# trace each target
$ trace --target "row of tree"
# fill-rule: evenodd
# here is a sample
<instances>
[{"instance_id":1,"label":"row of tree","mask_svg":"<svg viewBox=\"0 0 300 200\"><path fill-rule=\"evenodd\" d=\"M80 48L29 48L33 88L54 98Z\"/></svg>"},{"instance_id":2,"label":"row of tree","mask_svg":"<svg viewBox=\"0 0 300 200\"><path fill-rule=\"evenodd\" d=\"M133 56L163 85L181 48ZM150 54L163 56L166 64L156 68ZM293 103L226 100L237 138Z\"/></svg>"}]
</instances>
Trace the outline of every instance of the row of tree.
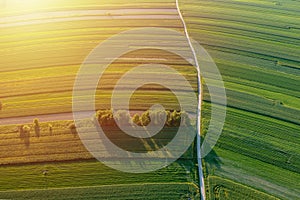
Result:
<instances>
[{"instance_id":1,"label":"row of tree","mask_svg":"<svg viewBox=\"0 0 300 200\"><path fill-rule=\"evenodd\" d=\"M174 110L168 111L163 111L159 110L155 111L150 111L148 110L140 114L137 113L132 116L129 115L127 111L123 110L118 110L120 111L115 112L115 117L119 124L124 125L126 125L134 123L137 125L142 126L146 126L152 121L150 120L154 120L154 124L158 124L162 121L165 120L165 126L170 127L177 127L181 125L188 126L190 125L190 121L189 117L187 113L183 111L178 111ZM113 111L111 110L98 110L96 113L96 118L102 127L103 126L116 126L116 122L114 118ZM166 118L163 117L165 116Z\"/></svg>"},{"instance_id":2,"label":"row of tree","mask_svg":"<svg viewBox=\"0 0 300 200\"><path fill-rule=\"evenodd\" d=\"M32 125L21 125L19 126L19 130L20 138L22 139L28 137L30 137L30 133L32 129L34 130L35 134L36 137L40 137L41 129L41 127L38 119L36 118L35 118ZM52 135L53 131L53 126L50 124L48 124L48 130L50 135Z\"/></svg>"}]
</instances>

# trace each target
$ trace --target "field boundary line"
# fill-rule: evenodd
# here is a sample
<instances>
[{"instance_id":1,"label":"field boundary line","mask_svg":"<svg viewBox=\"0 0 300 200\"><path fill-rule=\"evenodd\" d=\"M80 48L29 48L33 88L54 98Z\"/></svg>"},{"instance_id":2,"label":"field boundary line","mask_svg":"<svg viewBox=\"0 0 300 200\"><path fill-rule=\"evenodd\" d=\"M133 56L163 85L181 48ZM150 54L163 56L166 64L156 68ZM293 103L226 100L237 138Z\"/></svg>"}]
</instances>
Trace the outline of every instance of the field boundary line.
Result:
<instances>
[{"instance_id":1,"label":"field boundary line","mask_svg":"<svg viewBox=\"0 0 300 200\"><path fill-rule=\"evenodd\" d=\"M181 21L183 25L185 35L188 41L188 43L192 52L197 70L197 74L198 78L197 77L198 85L198 101L197 120L197 154L198 170L199 178L200 194L200 198L201 200L205 200L206 198L204 180L203 172L202 168L201 151L201 137L200 133L201 127L201 113L202 99L202 95L201 88L202 90L200 69L195 50L192 44L189 34L187 30L187 27L180 9L179 4L179 0L175 0L176 2L176 7Z\"/></svg>"}]
</instances>

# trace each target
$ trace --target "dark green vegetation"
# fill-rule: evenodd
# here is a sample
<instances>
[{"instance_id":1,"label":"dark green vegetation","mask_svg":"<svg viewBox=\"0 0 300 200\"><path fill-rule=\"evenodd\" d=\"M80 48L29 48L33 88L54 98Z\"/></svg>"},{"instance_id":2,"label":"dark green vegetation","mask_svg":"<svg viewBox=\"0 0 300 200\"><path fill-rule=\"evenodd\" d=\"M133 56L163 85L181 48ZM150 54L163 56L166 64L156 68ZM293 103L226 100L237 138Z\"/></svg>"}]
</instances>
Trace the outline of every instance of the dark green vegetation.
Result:
<instances>
[{"instance_id":1,"label":"dark green vegetation","mask_svg":"<svg viewBox=\"0 0 300 200\"><path fill-rule=\"evenodd\" d=\"M248 1L226 1L182 0L180 4L191 37L196 40L207 49L219 68L224 81L228 99L226 122L221 136L216 146L215 151L205 158L206 177L208 196L211 199L267 199L266 193L282 199L299 199L300 157L300 77L299 40L300 28L299 1L258 1L254 0ZM210 96L219 94L210 94L205 89L204 96L202 119L203 135L206 132L210 117ZM252 188L261 191L254 194ZM219 186L218 194L213 190Z\"/></svg>"},{"instance_id":2,"label":"dark green vegetation","mask_svg":"<svg viewBox=\"0 0 300 200\"><path fill-rule=\"evenodd\" d=\"M234 200L234 199L238 200L242 199L246 199L261 200L261 199L268 200L274 200L278 198L276 198L261 192L253 189L241 184L222 178L214 176L210 176L208 179L208 185L210 186L209 197L211 199L230 199Z\"/></svg>"}]
</instances>

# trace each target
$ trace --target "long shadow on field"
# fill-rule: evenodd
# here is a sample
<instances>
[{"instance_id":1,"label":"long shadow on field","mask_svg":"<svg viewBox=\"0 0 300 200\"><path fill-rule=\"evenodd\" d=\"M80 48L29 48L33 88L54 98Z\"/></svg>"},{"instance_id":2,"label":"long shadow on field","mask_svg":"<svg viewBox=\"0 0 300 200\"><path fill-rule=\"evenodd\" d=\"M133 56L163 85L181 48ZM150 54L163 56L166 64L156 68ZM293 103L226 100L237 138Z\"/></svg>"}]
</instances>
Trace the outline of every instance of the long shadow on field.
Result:
<instances>
[{"instance_id":1,"label":"long shadow on field","mask_svg":"<svg viewBox=\"0 0 300 200\"><path fill-rule=\"evenodd\" d=\"M210 170L213 169L221 169L221 165L223 164L222 161L215 151L212 149L209 154L205 157L204 156L204 161L206 165L206 167L210 169ZM203 138L200 139L203 141Z\"/></svg>"},{"instance_id":2,"label":"long shadow on field","mask_svg":"<svg viewBox=\"0 0 300 200\"><path fill-rule=\"evenodd\" d=\"M19 134L21 140L23 140L24 144L27 147L25 148L29 148L30 144L30 128L27 126L23 126L23 125L19 127L19 132L20 136Z\"/></svg>"}]
</instances>

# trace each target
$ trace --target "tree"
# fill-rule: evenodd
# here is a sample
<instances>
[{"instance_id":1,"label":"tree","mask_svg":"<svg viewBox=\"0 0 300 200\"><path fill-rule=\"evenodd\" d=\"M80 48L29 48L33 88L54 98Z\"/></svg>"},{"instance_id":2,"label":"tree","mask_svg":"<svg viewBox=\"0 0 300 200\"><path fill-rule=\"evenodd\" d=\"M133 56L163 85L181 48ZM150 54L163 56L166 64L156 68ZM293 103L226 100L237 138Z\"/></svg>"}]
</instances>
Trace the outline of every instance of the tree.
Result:
<instances>
[{"instance_id":1,"label":"tree","mask_svg":"<svg viewBox=\"0 0 300 200\"><path fill-rule=\"evenodd\" d=\"M191 124L190 119L188 115L184 110L182 113L181 111L181 115L182 121L184 126L190 126Z\"/></svg>"},{"instance_id":2,"label":"tree","mask_svg":"<svg viewBox=\"0 0 300 200\"><path fill-rule=\"evenodd\" d=\"M163 110L153 110L151 111L150 112L150 117L151 121L153 121L155 125L161 124L161 122L162 122L166 123L166 119L164 117L166 114L167 113Z\"/></svg>"},{"instance_id":3,"label":"tree","mask_svg":"<svg viewBox=\"0 0 300 200\"><path fill-rule=\"evenodd\" d=\"M150 114L149 110L148 110L144 112L141 117L141 125L143 126L147 126L151 121Z\"/></svg>"},{"instance_id":4,"label":"tree","mask_svg":"<svg viewBox=\"0 0 300 200\"><path fill-rule=\"evenodd\" d=\"M100 121L100 125L103 126L113 126L117 125L115 123L114 117L113 119L113 115L112 113L108 113L106 114L102 116L101 115Z\"/></svg>"},{"instance_id":5,"label":"tree","mask_svg":"<svg viewBox=\"0 0 300 200\"><path fill-rule=\"evenodd\" d=\"M139 114L135 113L137 114L134 114L133 118L132 116L132 122L139 126L143 125L141 123L141 122Z\"/></svg>"},{"instance_id":6,"label":"tree","mask_svg":"<svg viewBox=\"0 0 300 200\"><path fill-rule=\"evenodd\" d=\"M24 134L24 130L23 129L24 125L20 125L19 128L19 135L20 139L24 139L25 135Z\"/></svg>"},{"instance_id":7,"label":"tree","mask_svg":"<svg viewBox=\"0 0 300 200\"><path fill-rule=\"evenodd\" d=\"M171 113L169 110L164 112L166 112L166 120L165 125L171 127L172 126L172 122Z\"/></svg>"},{"instance_id":8,"label":"tree","mask_svg":"<svg viewBox=\"0 0 300 200\"><path fill-rule=\"evenodd\" d=\"M166 111L167 118L166 123L167 126L172 127L176 127L180 126L181 120L181 112L179 111L173 110L175 111Z\"/></svg>"},{"instance_id":9,"label":"tree","mask_svg":"<svg viewBox=\"0 0 300 200\"><path fill-rule=\"evenodd\" d=\"M122 125L129 125L130 123L130 116L127 111L123 110L119 110L115 113L116 117L115 117L119 124Z\"/></svg>"},{"instance_id":10,"label":"tree","mask_svg":"<svg viewBox=\"0 0 300 200\"><path fill-rule=\"evenodd\" d=\"M115 120L114 120L113 116L113 112L110 108L110 110L99 110L96 112L96 116L95 116L101 126L116 126Z\"/></svg>"},{"instance_id":11,"label":"tree","mask_svg":"<svg viewBox=\"0 0 300 200\"><path fill-rule=\"evenodd\" d=\"M2 110L3 106L2 102L0 100L0 110Z\"/></svg>"},{"instance_id":12,"label":"tree","mask_svg":"<svg viewBox=\"0 0 300 200\"><path fill-rule=\"evenodd\" d=\"M31 128L27 125L22 125L19 127L20 137L23 141L24 139L24 145L25 143L26 147L29 147L30 143L30 132Z\"/></svg>"},{"instance_id":13,"label":"tree","mask_svg":"<svg viewBox=\"0 0 300 200\"><path fill-rule=\"evenodd\" d=\"M171 114L172 124L171 122L172 126L176 127L180 126L181 120L181 112L179 111L174 110Z\"/></svg>"},{"instance_id":14,"label":"tree","mask_svg":"<svg viewBox=\"0 0 300 200\"><path fill-rule=\"evenodd\" d=\"M77 132L75 123L72 123L68 125L68 127L73 135L74 135L74 138L77 134Z\"/></svg>"},{"instance_id":15,"label":"tree","mask_svg":"<svg viewBox=\"0 0 300 200\"><path fill-rule=\"evenodd\" d=\"M166 118L164 118L164 116L167 117L166 114L166 112L164 111L159 111L158 114L158 120L160 121L162 121L166 122Z\"/></svg>"},{"instance_id":16,"label":"tree","mask_svg":"<svg viewBox=\"0 0 300 200\"><path fill-rule=\"evenodd\" d=\"M33 121L33 126L35 133L37 137L40 137L40 126L39 121L36 117Z\"/></svg>"},{"instance_id":17,"label":"tree","mask_svg":"<svg viewBox=\"0 0 300 200\"><path fill-rule=\"evenodd\" d=\"M30 134L31 129L30 126L26 125L24 125L23 128L23 132L26 134Z\"/></svg>"},{"instance_id":18,"label":"tree","mask_svg":"<svg viewBox=\"0 0 300 200\"><path fill-rule=\"evenodd\" d=\"M98 110L95 115L97 116L95 116L98 121L100 122L101 117L109 112L108 110Z\"/></svg>"},{"instance_id":19,"label":"tree","mask_svg":"<svg viewBox=\"0 0 300 200\"><path fill-rule=\"evenodd\" d=\"M158 123L158 111L156 110L152 110L149 112L149 116L151 120L151 122L152 120L155 125L159 124Z\"/></svg>"},{"instance_id":20,"label":"tree","mask_svg":"<svg viewBox=\"0 0 300 200\"><path fill-rule=\"evenodd\" d=\"M53 133L53 128L52 124L48 124L48 126L49 134L52 135Z\"/></svg>"}]
</instances>

